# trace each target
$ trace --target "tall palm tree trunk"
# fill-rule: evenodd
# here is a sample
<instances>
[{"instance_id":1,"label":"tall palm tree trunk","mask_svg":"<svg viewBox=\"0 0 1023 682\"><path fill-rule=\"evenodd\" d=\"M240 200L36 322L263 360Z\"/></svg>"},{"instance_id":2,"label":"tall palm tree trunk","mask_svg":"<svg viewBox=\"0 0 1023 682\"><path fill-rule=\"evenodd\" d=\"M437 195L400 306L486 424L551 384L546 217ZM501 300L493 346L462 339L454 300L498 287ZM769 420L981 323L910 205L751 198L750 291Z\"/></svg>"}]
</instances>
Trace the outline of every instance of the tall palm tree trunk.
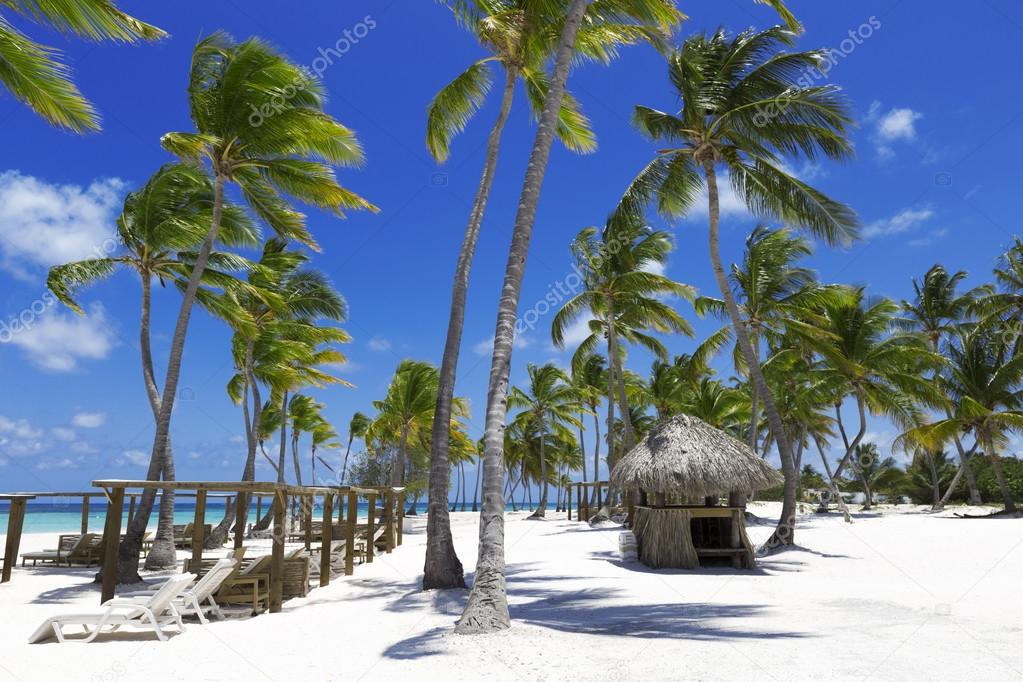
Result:
<instances>
[{"instance_id":1,"label":"tall palm tree trunk","mask_svg":"<svg viewBox=\"0 0 1023 682\"><path fill-rule=\"evenodd\" d=\"M424 570L423 589L465 588L464 569L455 552L446 505L449 481L448 444L451 414L471 266L496 169L501 136L512 105L517 72L513 67L506 70L506 77L499 115L489 135L483 172L470 215L456 267L446 341L440 372L438 393L431 438L431 457L426 556Z\"/></svg>"},{"instance_id":2,"label":"tall palm tree trunk","mask_svg":"<svg viewBox=\"0 0 1023 682\"><path fill-rule=\"evenodd\" d=\"M344 459L340 478L339 485L344 486L345 482L346 473L349 456L354 439L354 435L350 434L350 436L345 455Z\"/></svg>"},{"instance_id":3,"label":"tall palm tree trunk","mask_svg":"<svg viewBox=\"0 0 1023 682\"><path fill-rule=\"evenodd\" d=\"M144 566L148 570L155 570L173 568L176 564L176 554L173 538L174 504L174 490L165 490L161 493L158 517L158 526L152 547L146 557ZM155 422L159 415L160 395L155 378L155 369L151 348L151 278L149 272L140 273L142 281L142 303L140 319L140 352L145 387ZM161 477L167 481L174 480L174 466L171 442L169 438L161 463ZM151 491L147 510L138 509L136 513L145 513L148 527L148 518L156 491Z\"/></svg>"},{"instance_id":4,"label":"tall palm tree trunk","mask_svg":"<svg viewBox=\"0 0 1023 682\"><path fill-rule=\"evenodd\" d=\"M408 433L408 427L402 426L398 451L391 469L391 485L395 487L400 487L404 485L405 479L405 464L407 455ZM447 501L445 497L444 504L446 509ZM448 475L450 476L450 465Z\"/></svg>"},{"instance_id":5,"label":"tall palm tree trunk","mask_svg":"<svg viewBox=\"0 0 1023 682\"><path fill-rule=\"evenodd\" d=\"M460 461L459 466L461 481L461 496L462 498L460 511L465 512L467 503L466 484L466 477L464 471L464 461Z\"/></svg>"},{"instance_id":6,"label":"tall palm tree trunk","mask_svg":"<svg viewBox=\"0 0 1023 682\"><path fill-rule=\"evenodd\" d=\"M548 496L549 488L548 484L547 467L545 452L545 426L543 418L541 414L539 422L539 431L540 439L539 450L541 486L541 490L539 504L537 510L528 518L538 519L545 518L546 510L548 502Z\"/></svg>"},{"instance_id":7,"label":"tall palm tree trunk","mask_svg":"<svg viewBox=\"0 0 1023 682\"><path fill-rule=\"evenodd\" d=\"M615 384L620 413L625 435L626 452L630 452L635 445L634 434L625 391L624 376L617 335L614 323L613 310L613 304L609 299L608 304L609 308L608 341L608 349L610 358L615 368Z\"/></svg>"},{"instance_id":8,"label":"tall palm tree trunk","mask_svg":"<svg viewBox=\"0 0 1023 682\"><path fill-rule=\"evenodd\" d=\"M583 421L585 418L585 413L580 410L579 417L579 439L581 459L582 469L581 475L584 483L588 481L587 474L586 458Z\"/></svg>"},{"instance_id":9,"label":"tall palm tree trunk","mask_svg":"<svg viewBox=\"0 0 1023 682\"><path fill-rule=\"evenodd\" d=\"M246 351L243 370L245 378L245 390L243 394L243 417L245 421L247 448L247 453L241 481L255 481L255 469L257 450L259 443L259 427L262 411L262 400L254 370L254 341L250 339L246 344ZM251 496L242 492L236 499L236 505L240 514L236 523L235 531L240 532L245 530L247 523ZM252 407L251 412L248 407L250 396L252 401Z\"/></svg>"},{"instance_id":10,"label":"tall palm tree trunk","mask_svg":"<svg viewBox=\"0 0 1023 682\"><path fill-rule=\"evenodd\" d=\"M158 414L147 480L156 480L163 470L163 460L168 448L171 417L180 378L181 365L190 316L201 280L220 228L223 206L224 177L218 172L214 182L214 198L211 225L194 263L183 297L171 342L165 381ZM118 555L118 583L132 583L141 581L138 566L142 537L148 524L153 498L151 494L143 496L134 518L129 521L124 540L120 543Z\"/></svg>"},{"instance_id":11,"label":"tall palm tree trunk","mask_svg":"<svg viewBox=\"0 0 1023 682\"><path fill-rule=\"evenodd\" d=\"M505 577L504 536L504 506L501 496L502 465L509 374L517 311L526 261L540 193L556 129L577 35L588 0L574 0L568 12L557 52L553 71L527 169L515 222L499 307L489 385L484 437L485 449L483 508L481 515L479 551L474 583L465 608L454 630L462 634L495 632L510 627Z\"/></svg>"},{"instance_id":12,"label":"tall palm tree trunk","mask_svg":"<svg viewBox=\"0 0 1023 682\"><path fill-rule=\"evenodd\" d=\"M934 458L933 453L928 450L924 450L924 457L925 455L932 486L932 511L939 511L943 509L943 505L941 501L940 482L937 469Z\"/></svg>"},{"instance_id":13,"label":"tall palm tree trunk","mask_svg":"<svg viewBox=\"0 0 1023 682\"><path fill-rule=\"evenodd\" d=\"M751 378L764 403L764 409L779 452L785 481L782 510L776 529L766 543L768 547L794 544L796 501L796 490L798 486L798 472L794 470L795 461L789 437L785 430L776 405L757 362L745 325L742 320L722 265L719 249L719 233L720 211L716 172L713 158L704 158L703 163L708 189L709 217L709 248L712 268L728 312L741 350L748 364Z\"/></svg>"},{"instance_id":14,"label":"tall palm tree trunk","mask_svg":"<svg viewBox=\"0 0 1023 682\"><path fill-rule=\"evenodd\" d=\"M614 363L609 361L608 365L607 406L606 429L607 453L606 459L609 475L613 467L615 455L614 430L615 385L616 386ZM600 486L594 486L594 493L595 507L599 508L603 504L599 497ZM610 488L608 488L606 499L603 503L610 507ZM595 476L595 482L599 482L599 476Z\"/></svg>"},{"instance_id":15,"label":"tall palm tree trunk","mask_svg":"<svg viewBox=\"0 0 1023 682\"><path fill-rule=\"evenodd\" d=\"M299 486L303 485L298 448L299 444L300 432L293 423L292 436L292 455L296 481Z\"/></svg>"},{"instance_id":16,"label":"tall palm tree trunk","mask_svg":"<svg viewBox=\"0 0 1023 682\"><path fill-rule=\"evenodd\" d=\"M601 437L599 425L599 418L596 409L596 405L594 405L593 415L593 419L595 430L593 467L593 478L595 483L600 481L599 472L600 446ZM599 506L599 500L596 499L596 486L594 486L594 491L591 498L591 506ZM613 422L613 413L610 419Z\"/></svg>"},{"instance_id":17,"label":"tall palm tree trunk","mask_svg":"<svg viewBox=\"0 0 1023 682\"><path fill-rule=\"evenodd\" d=\"M992 465L992 469L996 479L1006 512L1012 513L1016 513L1016 505L1003 473L1001 465L1001 458L994 448L993 440L989 434L984 437L985 444L985 448Z\"/></svg>"}]
</instances>

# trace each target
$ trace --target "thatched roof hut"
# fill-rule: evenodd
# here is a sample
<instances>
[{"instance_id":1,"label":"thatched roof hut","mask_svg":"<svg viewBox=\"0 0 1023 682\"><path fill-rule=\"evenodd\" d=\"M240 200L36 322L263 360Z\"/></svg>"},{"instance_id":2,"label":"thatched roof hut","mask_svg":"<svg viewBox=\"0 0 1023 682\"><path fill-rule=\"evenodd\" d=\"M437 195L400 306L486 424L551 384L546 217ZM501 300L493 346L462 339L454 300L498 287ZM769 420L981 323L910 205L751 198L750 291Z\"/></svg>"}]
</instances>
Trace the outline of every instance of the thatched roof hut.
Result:
<instances>
[{"instance_id":1,"label":"thatched roof hut","mask_svg":"<svg viewBox=\"0 0 1023 682\"><path fill-rule=\"evenodd\" d=\"M782 476L754 453L748 445L695 417L687 415L678 415L655 426L636 447L617 462L611 475L612 484L624 490L697 498L733 492L751 492L774 486L782 482Z\"/></svg>"}]
</instances>

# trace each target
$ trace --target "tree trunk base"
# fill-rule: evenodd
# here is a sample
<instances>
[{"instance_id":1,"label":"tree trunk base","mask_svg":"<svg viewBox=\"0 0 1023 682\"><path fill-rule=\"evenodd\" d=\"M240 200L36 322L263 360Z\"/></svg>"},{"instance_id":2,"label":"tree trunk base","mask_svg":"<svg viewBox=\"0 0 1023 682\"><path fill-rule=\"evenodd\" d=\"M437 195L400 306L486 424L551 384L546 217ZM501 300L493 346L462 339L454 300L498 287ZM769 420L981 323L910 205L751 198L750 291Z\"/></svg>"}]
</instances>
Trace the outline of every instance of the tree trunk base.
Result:
<instances>
[{"instance_id":1,"label":"tree trunk base","mask_svg":"<svg viewBox=\"0 0 1023 682\"><path fill-rule=\"evenodd\" d=\"M163 570L176 568L176 550L173 542L173 538L162 538L158 535L146 557L144 564L145 570Z\"/></svg>"},{"instance_id":2,"label":"tree trunk base","mask_svg":"<svg viewBox=\"0 0 1023 682\"><path fill-rule=\"evenodd\" d=\"M545 511L541 508L539 508L527 517L527 520L545 520Z\"/></svg>"},{"instance_id":3,"label":"tree trunk base","mask_svg":"<svg viewBox=\"0 0 1023 682\"><path fill-rule=\"evenodd\" d=\"M505 578L502 572L494 567L479 570L477 575L465 609L455 626L455 633L460 634L486 634L502 631L510 628L510 616L507 605Z\"/></svg>"}]
</instances>

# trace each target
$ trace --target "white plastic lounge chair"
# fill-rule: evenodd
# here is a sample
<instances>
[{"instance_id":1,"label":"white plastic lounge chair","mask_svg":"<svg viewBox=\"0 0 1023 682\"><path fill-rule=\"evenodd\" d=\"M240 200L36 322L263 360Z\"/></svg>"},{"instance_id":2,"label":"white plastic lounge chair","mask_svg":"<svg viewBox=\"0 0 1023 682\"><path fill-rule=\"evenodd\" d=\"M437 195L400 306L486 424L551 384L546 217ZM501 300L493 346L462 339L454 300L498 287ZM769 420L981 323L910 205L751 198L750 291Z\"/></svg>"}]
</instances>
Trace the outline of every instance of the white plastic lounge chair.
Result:
<instances>
[{"instance_id":1,"label":"white plastic lounge chair","mask_svg":"<svg viewBox=\"0 0 1023 682\"><path fill-rule=\"evenodd\" d=\"M221 559L191 587L187 589L174 599L174 607L181 616L196 615L203 626L208 622L205 615L208 612L218 618L223 618L223 614L213 596L220 588L226 578L232 574L237 561L229 557ZM152 595L152 591L138 591L121 594L121 598L131 599L142 604ZM162 589L161 585L156 589Z\"/></svg>"},{"instance_id":2,"label":"white plastic lounge chair","mask_svg":"<svg viewBox=\"0 0 1023 682\"><path fill-rule=\"evenodd\" d=\"M73 641L90 642L107 627L110 633L125 625L155 632L160 641L168 641L162 628L174 624L181 633L185 628L174 602L195 578L194 574L184 573L173 577L148 599L137 601L131 599L115 598L104 603L105 610L99 613L62 615L52 617L43 622L29 639L29 643L44 642L54 635L59 642L65 642L62 628L67 625L81 625L88 635L83 639Z\"/></svg>"}]
</instances>

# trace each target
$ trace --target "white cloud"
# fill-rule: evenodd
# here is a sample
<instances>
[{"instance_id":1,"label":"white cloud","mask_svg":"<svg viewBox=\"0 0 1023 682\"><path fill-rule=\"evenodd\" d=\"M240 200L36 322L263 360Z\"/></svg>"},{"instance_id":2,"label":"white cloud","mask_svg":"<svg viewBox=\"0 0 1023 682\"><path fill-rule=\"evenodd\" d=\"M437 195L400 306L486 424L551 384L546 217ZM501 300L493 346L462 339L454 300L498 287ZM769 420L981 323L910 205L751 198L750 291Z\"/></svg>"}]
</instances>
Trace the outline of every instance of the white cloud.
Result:
<instances>
[{"instance_id":1,"label":"white cloud","mask_svg":"<svg viewBox=\"0 0 1023 682\"><path fill-rule=\"evenodd\" d=\"M907 245L911 247L922 247L927 246L936 241L944 237L948 232L948 228L942 228L928 232L926 236L921 237L907 241Z\"/></svg>"},{"instance_id":2,"label":"white cloud","mask_svg":"<svg viewBox=\"0 0 1023 682\"><path fill-rule=\"evenodd\" d=\"M880 138L885 141L906 140L913 140L916 136L915 122L923 117L920 113L908 108L895 108L880 118L877 124L877 132Z\"/></svg>"},{"instance_id":3,"label":"white cloud","mask_svg":"<svg viewBox=\"0 0 1023 682\"><path fill-rule=\"evenodd\" d=\"M74 441L76 437L76 433L74 429L63 427L56 427L51 429L51 433L55 439L63 441Z\"/></svg>"},{"instance_id":4,"label":"white cloud","mask_svg":"<svg viewBox=\"0 0 1023 682\"><path fill-rule=\"evenodd\" d=\"M925 206L918 208L909 208L901 211L893 216L875 221L867 225L862 232L863 238L867 239L894 235L913 230L934 216L935 212L929 207Z\"/></svg>"},{"instance_id":5,"label":"white cloud","mask_svg":"<svg viewBox=\"0 0 1023 682\"><path fill-rule=\"evenodd\" d=\"M492 354L494 343L494 336L476 343L472 351L478 355L484 356ZM516 334L513 341L513 349L524 349L530 346L532 341L529 337L523 334Z\"/></svg>"},{"instance_id":6,"label":"white cloud","mask_svg":"<svg viewBox=\"0 0 1023 682\"><path fill-rule=\"evenodd\" d=\"M9 435L16 438L30 439L39 438L42 434L42 430L32 426L28 420L24 419L13 420L1 415L0 416L0 433Z\"/></svg>"},{"instance_id":7,"label":"white cloud","mask_svg":"<svg viewBox=\"0 0 1023 682\"><path fill-rule=\"evenodd\" d=\"M574 353L576 348L591 334L589 327L589 323L593 320L592 316L584 315L578 318L565 329L563 336L564 350ZM551 345L551 349L558 350L552 345Z\"/></svg>"},{"instance_id":8,"label":"white cloud","mask_svg":"<svg viewBox=\"0 0 1023 682\"><path fill-rule=\"evenodd\" d=\"M45 460L38 463L35 468L40 470L59 469L77 468L77 463L68 458L62 458L58 460Z\"/></svg>"},{"instance_id":9,"label":"white cloud","mask_svg":"<svg viewBox=\"0 0 1023 682\"><path fill-rule=\"evenodd\" d=\"M385 338L381 337L373 337L367 344L369 349L376 352L382 352L390 350L391 346L391 342Z\"/></svg>"},{"instance_id":10,"label":"white cloud","mask_svg":"<svg viewBox=\"0 0 1023 682\"><path fill-rule=\"evenodd\" d=\"M74 415L72 419L72 424L77 427L84 428L99 428L105 424L107 417L106 413L98 412L79 412Z\"/></svg>"},{"instance_id":11,"label":"white cloud","mask_svg":"<svg viewBox=\"0 0 1023 682\"><path fill-rule=\"evenodd\" d=\"M100 451L95 446L83 441L76 441L69 446L70 451L77 454L94 454Z\"/></svg>"},{"instance_id":12,"label":"white cloud","mask_svg":"<svg viewBox=\"0 0 1023 682\"><path fill-rule=\"evenodd\" d=\"M137 466L148 466L150 461L151 456L149 452L135 449L131 449L123 452L117 463L122 465L127 464L131 464Z\"/></svg>"},{"instance_id":13,"label":"white cloud","mask_svg":"<svg viewBox=\"0 0 1023 682\"><path fill-rule=\"evenodd\" d=\"M0 266L20 278L32 278L32 270L84 258L109 249L110 239L114 238L114 223L119 209L124 188L123 180L112 178L94 180L88 187L54 184L14 171L0 172Z\"/></svg>"},{"instance_id":14,"label":"white cloud","mask_svg":"<svg viewBox=\"0 0 1023 682\"><path fill-rule=\"evenodd\" d=\"M87 316L79 316L72 313L49 313L40 317L30 326L9 335L5 342L21 348L32 362L44 370L52 372L67 372L76 370L81 359L104 359L115 345L116 339L102 305L97 303L90 306Z\"/></svg>"}]
</instances>

